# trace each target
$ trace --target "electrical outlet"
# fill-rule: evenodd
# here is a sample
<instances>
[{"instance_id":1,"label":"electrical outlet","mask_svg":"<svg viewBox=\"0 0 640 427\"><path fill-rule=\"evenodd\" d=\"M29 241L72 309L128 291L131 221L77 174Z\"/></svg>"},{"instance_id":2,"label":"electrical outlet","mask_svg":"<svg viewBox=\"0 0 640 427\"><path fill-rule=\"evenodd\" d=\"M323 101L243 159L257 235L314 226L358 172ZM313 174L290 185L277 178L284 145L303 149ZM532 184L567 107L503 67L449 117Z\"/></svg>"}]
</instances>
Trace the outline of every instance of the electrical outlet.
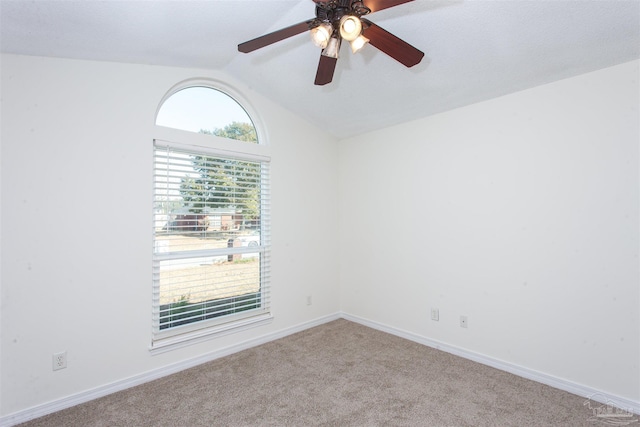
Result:
<instances>
[{"instance_id":1,"label":"electrical outlet","mask_svg":"<svg viewBox=\"0 0 640 427\"><path fill-rule=\"evenodd\" d=\"M469 327L468 326L468 321L467 316L460 316L460 327L465 328Z\"/></svg>"},{"instance_id":2,"label":"electrical outlet","mask_svg":"<svg viewBox=\"0 0 640 427\"><path fill-rule=\"evenodd\" d=\"M312 305L312 296L310 295L308 295L306 299L306 302L308 306Z\"/></svg>"},{"instance_id":3,"label":"electrical outlet","mask_svg":"<svg viewBox=\"0 0 640 427\"><path fill-rule=\"evenodd\" d=\"M67 366L67 354L65 350L64 352L56 353L53 354L53 369L54 371L66 368Z\"/></svg>"},{"instance_id":4,"label":"electrical outlet","mask_svg":"<svg viewBox=\"0 0 640 427\"><path fill-rule=\"evenodd\" d=\"M431 308L431 320L435 321L439 321L439 309L437 308Z\"/></svg>"}]
</instances>

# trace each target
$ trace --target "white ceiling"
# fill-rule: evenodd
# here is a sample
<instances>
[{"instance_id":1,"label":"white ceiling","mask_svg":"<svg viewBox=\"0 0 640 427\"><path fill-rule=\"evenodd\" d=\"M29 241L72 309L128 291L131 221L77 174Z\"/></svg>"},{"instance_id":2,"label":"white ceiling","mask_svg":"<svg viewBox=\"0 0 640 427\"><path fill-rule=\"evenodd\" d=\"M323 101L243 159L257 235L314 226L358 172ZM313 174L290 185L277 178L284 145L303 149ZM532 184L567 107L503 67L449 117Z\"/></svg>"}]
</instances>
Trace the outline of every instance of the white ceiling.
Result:
<instances>
[{"instance_id":1,"label":"white ceiling","mask_svg":"<svg viewBox=\"0 0 640 427\"><path fill-rule=\"evenodd\" d=\"M88 0L48 1L0 0L0 46L2 52L20 54L223 70L260 93L340 138L351 136L580 74L640 58L640 0L569 0L491 0L479 1L447 0L418 0L369 15L370 20L426 53L423 62L408 69L370 45L354 56L346 44L342 47L333 82L321 87L313 85L320 52L304 33L248 54L237 53L237 44L261 35L314 17L315 6L311 0L156 1Z\"/></svg>"}]
</instances>

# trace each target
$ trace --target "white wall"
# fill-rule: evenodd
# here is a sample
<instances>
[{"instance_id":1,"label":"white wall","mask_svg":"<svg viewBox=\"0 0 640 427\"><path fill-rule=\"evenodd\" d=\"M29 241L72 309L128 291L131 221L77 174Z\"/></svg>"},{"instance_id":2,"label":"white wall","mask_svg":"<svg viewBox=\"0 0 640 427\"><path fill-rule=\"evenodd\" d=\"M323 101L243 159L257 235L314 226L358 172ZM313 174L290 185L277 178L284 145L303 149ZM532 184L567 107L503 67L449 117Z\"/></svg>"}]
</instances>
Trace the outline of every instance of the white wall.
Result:
<instances>
[{"instance_id":1,"label":"white wall","mask_svg":"<svg viewBox=\"0 0 640 427\"><path fill-rule=\"evenodd\" d=\"M337 143L331 137L229 78L211 71L2 55L1 205L1 289L1 416L119 381L339 312L338 272L333 251L337 237ZM272 279L274 320L271 324L158 355L149 355L151 332L151 188L152 137L155 111L162 97L175 83L194 77L219 79L239 90L259 113L272 145ZM68 369L52 372L52 353L67 350ZM306 295L313 295L313 305L307 306Z\"/></svg>"},{"instance_id":2,"label":"white wall","mask_svg":"<svg viewBox=\"0 0 640 427\"><path fill-rule=\"evenodd\" d=\"M639 61L635 61L353 138L340 143L340 257L341 305L344 312L512 364L639 402L640 398L639 241ZM430 321L430 307L439 308L440 322ZM459 326L459 315L468 315L468 330Z\"/></svg>"},{"instance_id":3,"label":"white wall","mask_svg":"<svg viewBox=\"0 0 640 427\"><path fill-rule=\"evenodd\" d=\"M210 71L3 55L1 88L0 271L0 416L22 411L327 316L339 310L541 372L638 401L640 384L639 260L638 61L603 70L340 142L227 77ZM151 156L154 114L158 103L170 86L191 77L219 78L242 92L261 115L272 144L273 242L272 270L274 323L160 355L150 356L151 250ZM67 349L69 368L51 372L51 353ZM429 307L440 308L440 322L429 321ZM469 316L469 329L457 326L460 314ZM306 296L312 294L313 306L306 306Z\"/></svg>"}]
</instances>

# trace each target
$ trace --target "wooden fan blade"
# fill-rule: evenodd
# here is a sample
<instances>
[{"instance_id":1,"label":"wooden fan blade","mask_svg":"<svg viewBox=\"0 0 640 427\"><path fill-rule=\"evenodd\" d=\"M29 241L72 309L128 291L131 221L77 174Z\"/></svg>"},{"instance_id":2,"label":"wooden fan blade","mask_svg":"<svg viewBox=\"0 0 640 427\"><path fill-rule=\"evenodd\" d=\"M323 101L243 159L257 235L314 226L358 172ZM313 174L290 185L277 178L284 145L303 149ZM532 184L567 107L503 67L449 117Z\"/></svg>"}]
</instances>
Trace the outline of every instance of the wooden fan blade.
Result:
<instances>
[{"instance_id":1,"label":"wooden fan blade","mask_svg":"<svg viewBox=\"0 0 640 427\"><path fill-rule=\"evenodd\" d=\"M398 61L407 67L411 67L417 64L422 60L424 53L406 42L366 19L361 19L367 28L363 32L364 36L370 40L370 44Z\"/></svg>"},{"instance_id":2,"label":"wooden fan blade","mask_svg":"<svg viewBox=\"0 0 640 427\"><path fill-rule=\"evenodd\" d=\"M373 12L393 7L402 4L413 1L414 0L364 0L365 6L369 8Z\"/></svg>"},{"instance_id":3,"label":"wooden fan blade","mask_svg":"<svg viewBox=\"0 0 640 427\"><path fill-rule=\"evenodd\" d=\"M238 45L238 51L245 53L248 53L261 48L309 30L309 25L314 21L311 19L279 30L256 38Z\"/></svg>"},{"instance_id":4,"label":"wooden fan blade","mask_svg":"<svg viewBox=\"0 0 640 427\"><path fill-rule=\"evenodd\" d=\"M332 81L335 69L337 62L337 58L333 58L322 55L320 55L320 59L315 80L314 85L324 85L329 83Z\"/></svg>"}]
</instances>

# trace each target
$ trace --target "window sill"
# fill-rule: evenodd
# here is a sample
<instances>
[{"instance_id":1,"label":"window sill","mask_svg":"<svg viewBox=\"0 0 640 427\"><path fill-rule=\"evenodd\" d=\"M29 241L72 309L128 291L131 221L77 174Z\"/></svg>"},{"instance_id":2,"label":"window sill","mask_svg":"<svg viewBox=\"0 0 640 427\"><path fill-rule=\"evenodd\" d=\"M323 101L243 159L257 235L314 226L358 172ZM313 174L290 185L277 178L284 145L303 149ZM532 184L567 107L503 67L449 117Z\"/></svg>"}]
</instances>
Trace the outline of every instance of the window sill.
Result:
<instances>
[{"instance_id":1,"label":"window sill","mask_svg":"<svg viewBox=\"0 0 640 427\"><path fill-rule=\"evenodd\" d=\"M252 328L265 325L272 322L273 316L269 313L265 313L260 315L250 317L242 320L198 330L193 331L160 339L153 341L149 350L152 356L206 341L215 338L233 333L235 333Z\"/></svg>"}]
</instances>

